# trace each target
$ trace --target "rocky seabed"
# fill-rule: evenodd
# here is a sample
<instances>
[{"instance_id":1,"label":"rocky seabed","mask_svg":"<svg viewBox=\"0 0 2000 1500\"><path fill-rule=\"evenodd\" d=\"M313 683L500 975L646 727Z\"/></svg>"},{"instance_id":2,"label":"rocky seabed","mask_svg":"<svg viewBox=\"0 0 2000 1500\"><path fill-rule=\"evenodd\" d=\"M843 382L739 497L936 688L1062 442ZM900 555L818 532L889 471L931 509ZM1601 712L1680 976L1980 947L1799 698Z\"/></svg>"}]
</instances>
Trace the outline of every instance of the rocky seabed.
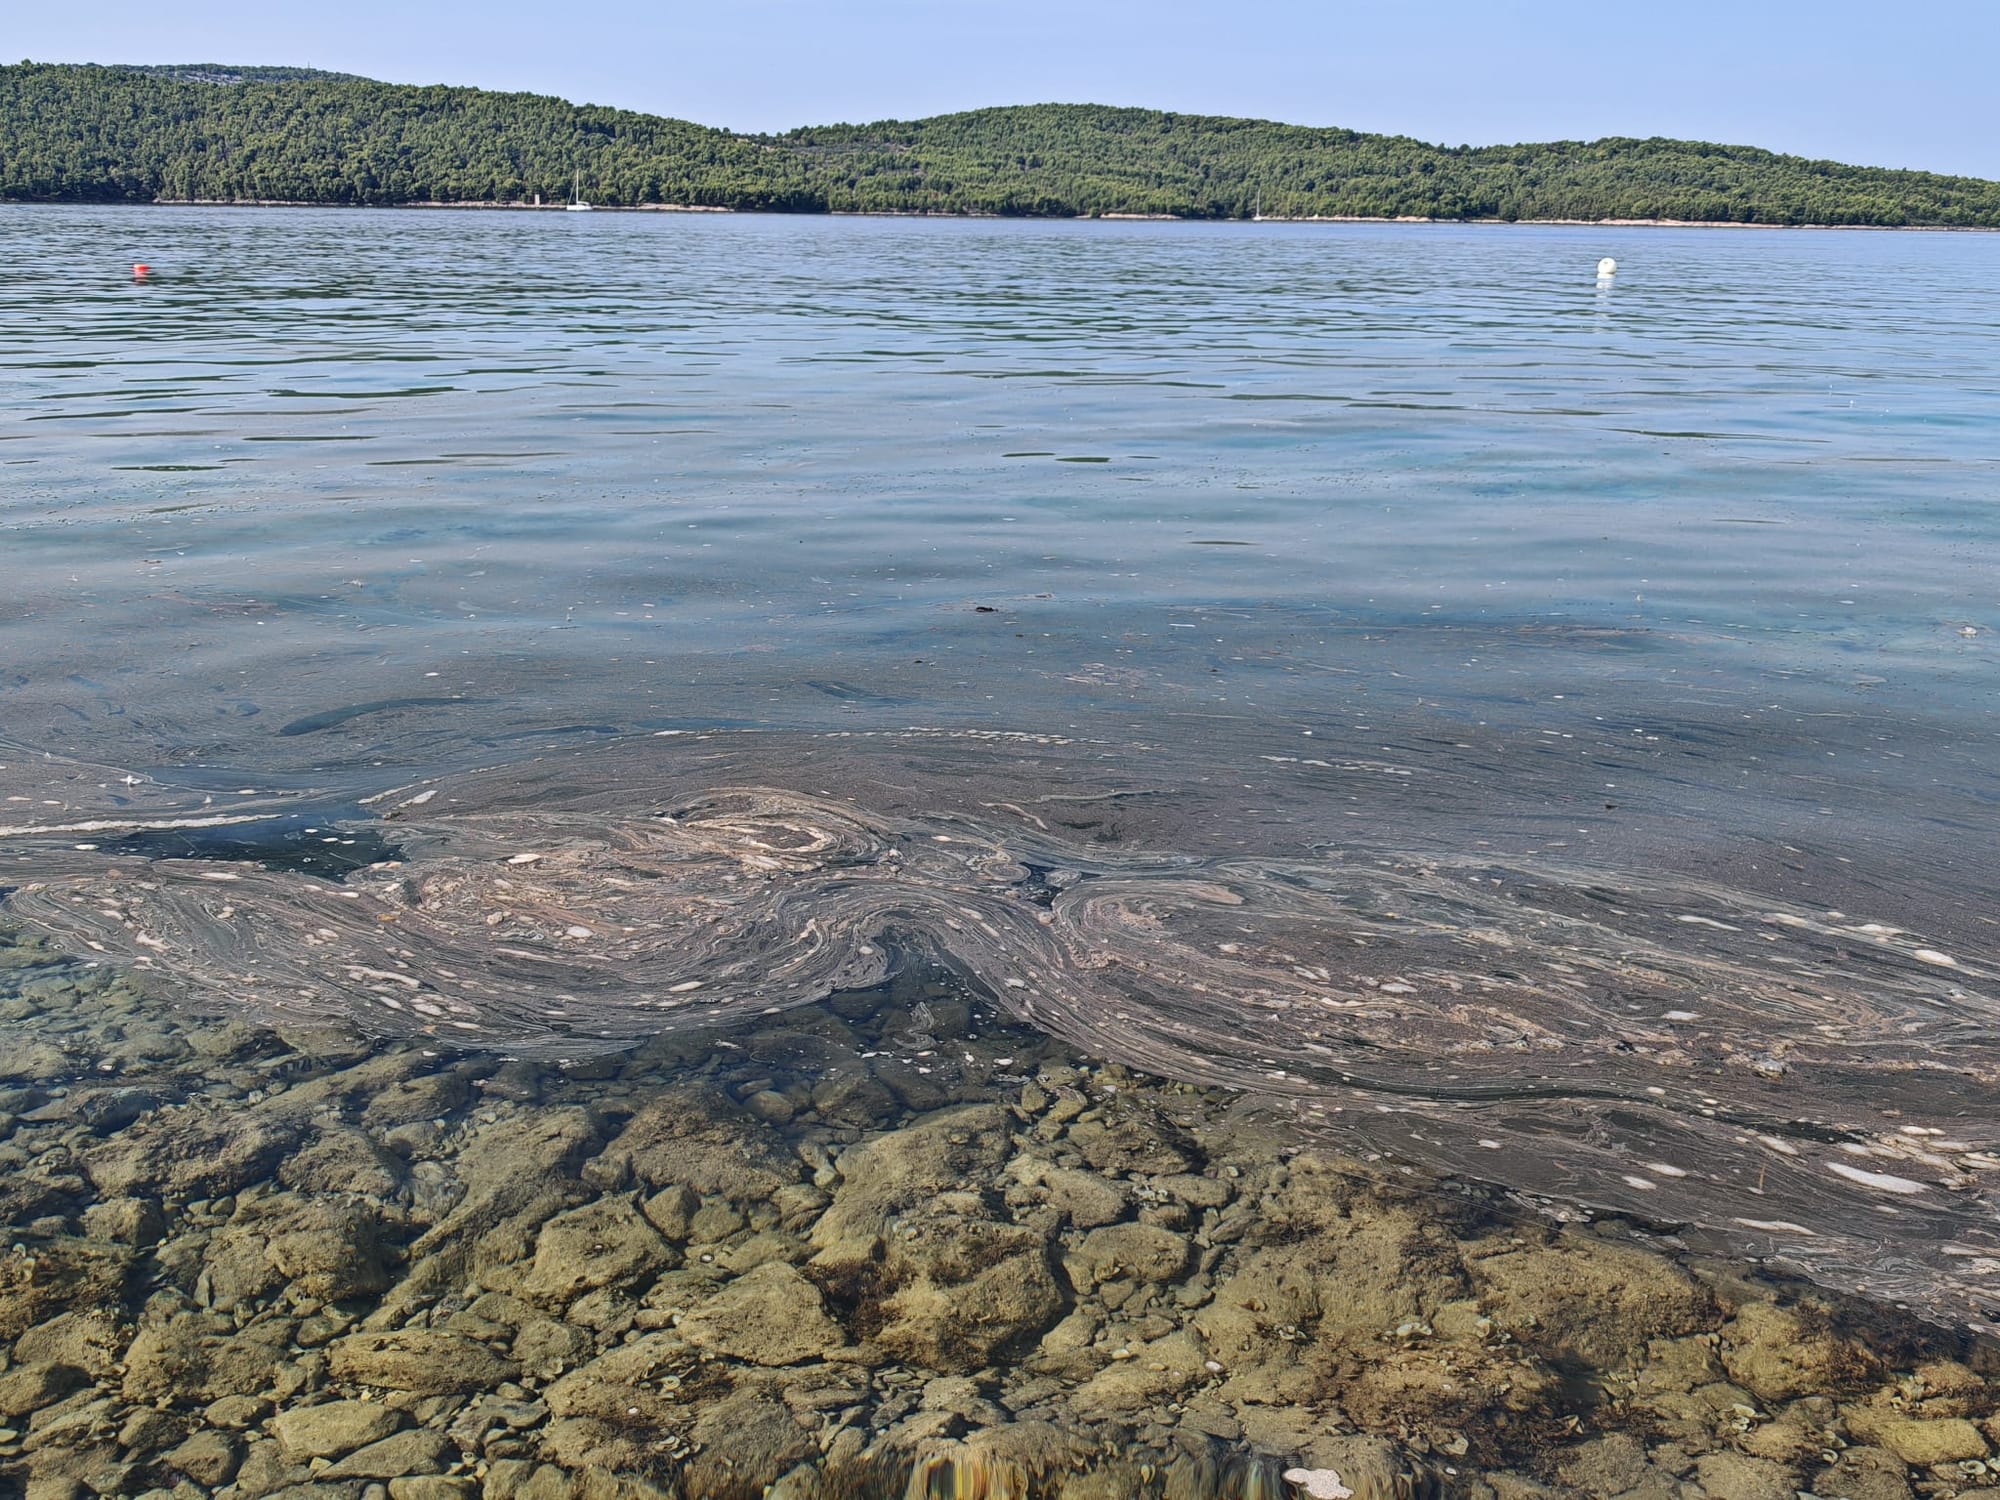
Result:
<instances>
[{"instance_id":1,"label":"rocky seabed","mask_svg":"<svg viewBox=\"0 0 2000 1500\"><path fill-rule=\"evenodd\" d=\"M762 1021L563 1065L192 1016L125 976L17 938L0 947L0 1207L0 1495L231 1500L726 1500L1377 1497L1910 1500L2000 1489L1999 1363L1988 1348L1897 1314L1693 1258L1628 1220L1537 1218L1472 1187L1300 1147L1287 1124L1229 1091L1171 1084L1088 1059L998 1016L948 981L914 977Z\"/></svg>"}]
</instances>

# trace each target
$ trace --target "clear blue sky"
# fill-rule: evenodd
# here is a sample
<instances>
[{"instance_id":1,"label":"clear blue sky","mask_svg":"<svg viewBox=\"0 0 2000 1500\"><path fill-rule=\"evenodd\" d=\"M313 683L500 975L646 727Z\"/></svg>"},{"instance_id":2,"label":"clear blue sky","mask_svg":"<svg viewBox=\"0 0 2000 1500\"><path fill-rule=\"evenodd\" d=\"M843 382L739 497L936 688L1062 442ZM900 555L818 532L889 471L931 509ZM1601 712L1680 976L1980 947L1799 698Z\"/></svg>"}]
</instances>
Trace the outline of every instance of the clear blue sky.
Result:
<instances>
[{"instance_id":1,"label":"clear blue sky","mask_svg":"<svg viewBox=\"0 0 2000 1500\"><path fill-rule=\"evenodd\" d=\"M389 79L529 90L673 115L742 130L935 113L997 103L1089 101L1263 117L1405 134L1451 144L1657 134L1739 142L1867 164L1914 166L2000 178L2000 0L1691 0L1567 5L1523 0L711 0L462 0L347 0L309 5L296 0L17 0L0 40L12 58L58 61L293 63Z\"/></svg>"}]
</instances>

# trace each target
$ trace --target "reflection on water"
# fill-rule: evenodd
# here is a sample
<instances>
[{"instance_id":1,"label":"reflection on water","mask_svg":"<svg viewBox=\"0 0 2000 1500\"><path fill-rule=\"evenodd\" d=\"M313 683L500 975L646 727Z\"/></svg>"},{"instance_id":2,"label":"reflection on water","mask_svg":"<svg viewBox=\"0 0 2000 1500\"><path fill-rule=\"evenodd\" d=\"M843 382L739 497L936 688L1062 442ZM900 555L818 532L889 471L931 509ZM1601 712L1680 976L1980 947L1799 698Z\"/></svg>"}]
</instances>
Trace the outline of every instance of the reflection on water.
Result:
<instances>
[{"instance_id":1,"label":"reflection on water","mask_svg":"<svg viewBox=\"0 0 2000 1500\"><path fill-rule=\"evenodd\" d=\"M618 728L972 723L1021 730L1222 720L1401 748L1503 735L1694 732L1723 738L1701 793L1745 796L1731 824L1807 778L1865 798L1879 778L1991 797L1969 707L1985 677L1996 328L1988 237L1423 227L1068 225L609 216L587 226L497 216L13 208L6 216L0 392L18 418L4 447L9 731L41 747L142 765L194 760L281 770L431 759ZM96 273L107 245L147 247L152 283ZM1590 267L1611 238L1625 268L1613 293L1594 288ZM1900 777L1896 755L1939 762Z\"/></svg>"},{"instance_id":2,"label":"reflection on water","mask_svg":"<svg viewBox=\"0 0 2000 1500\"><path fill-rule=\"evenodd\" d=\"M6 214L0 516L10 581L0 604L0 875L10 909L84 952L143 963L248 1016L300 1015L562 1057L883 981L896 963L932 962L1094 1056L1283 1103L1306 1137L1503 1185L1551 1205L1610 1206L1955 1324L1994 1324L1993 862L1991 430L2000 396L1989 237L1390 227L1000 224L34 209ZM138 241L156 276L144 287L95 267ZM1622 263L1615 289L1591 281L1607 247Z\"/></svg>"}]
</instances>

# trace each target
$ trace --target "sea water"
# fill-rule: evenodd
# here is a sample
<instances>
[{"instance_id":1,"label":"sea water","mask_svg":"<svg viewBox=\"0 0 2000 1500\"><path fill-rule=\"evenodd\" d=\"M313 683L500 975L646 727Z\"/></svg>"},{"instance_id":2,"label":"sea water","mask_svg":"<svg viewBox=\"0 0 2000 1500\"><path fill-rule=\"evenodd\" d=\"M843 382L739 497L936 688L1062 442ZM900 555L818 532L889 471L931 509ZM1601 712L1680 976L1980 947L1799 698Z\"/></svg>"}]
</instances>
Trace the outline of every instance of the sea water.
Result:
<instances>
[{"instance_id":1,"label":"sea water","mask_svg":"<svg viewBox=\"0 0 2000 1500\"><path fill-rule=\"evenodd\" d=\"M1249 1095L1290 1112L1300 1137L1518 1190L1555 1213L1611 1208L1952 1322L1988 1326L1999 1309L1993 820L2000 319L1989 296L2000 243L1985 235L1413 225L1061 223L609 214L12 207L0 219L0 735L6 909L89 958L128 960L262 1019L287 1014L511 1054L566 1058L877 984L921 960L1095 1057Z\"/></svg>"}]
</instances>

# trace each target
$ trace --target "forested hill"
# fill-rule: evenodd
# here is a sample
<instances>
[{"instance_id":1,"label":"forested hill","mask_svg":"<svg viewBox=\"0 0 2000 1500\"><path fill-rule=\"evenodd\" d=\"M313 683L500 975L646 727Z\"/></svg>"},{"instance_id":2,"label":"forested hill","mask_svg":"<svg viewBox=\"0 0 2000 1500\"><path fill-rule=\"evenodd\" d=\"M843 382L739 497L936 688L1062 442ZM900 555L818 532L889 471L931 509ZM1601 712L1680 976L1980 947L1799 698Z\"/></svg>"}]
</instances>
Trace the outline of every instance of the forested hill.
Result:
<instances>
[{"instance_id":1,"label":"forested hill","mask_svg":"<svg viewBox=\"0 0 2000 1500\"><path fill-rule=\"evenodd\" d=\"M1650 138L1448 149L1403 138L1254 121L1091 106L1043 105L988 109L924 120L802 129L778 136L744 136L692 123L538 96L436 86L402 86L302 69L200 65L144 68L24 64L0 68L0 198L43 201L272 200L351 204L562 200L579 170L587 198L604 205L676 204L751 209L1048 215L1156 214L1198 218L1348 216L1467 219L1652 218L1731 222L2000 227L2000 182L1817 162L1748 148Z\"/></svg>"},{"instance_id":2,"label":"forested hill","mask_svg":"<svg viewBox=\"0 0 2000 1500\"><path fill-rule=\"evenodd\" d=\"M247 82L333 81L367 81L356 75L307 68L278 66L244 66L213 64L165 64L161 65L130 65L129 71L186 81L231 84Z\"/></svg>"}]
</instances>

